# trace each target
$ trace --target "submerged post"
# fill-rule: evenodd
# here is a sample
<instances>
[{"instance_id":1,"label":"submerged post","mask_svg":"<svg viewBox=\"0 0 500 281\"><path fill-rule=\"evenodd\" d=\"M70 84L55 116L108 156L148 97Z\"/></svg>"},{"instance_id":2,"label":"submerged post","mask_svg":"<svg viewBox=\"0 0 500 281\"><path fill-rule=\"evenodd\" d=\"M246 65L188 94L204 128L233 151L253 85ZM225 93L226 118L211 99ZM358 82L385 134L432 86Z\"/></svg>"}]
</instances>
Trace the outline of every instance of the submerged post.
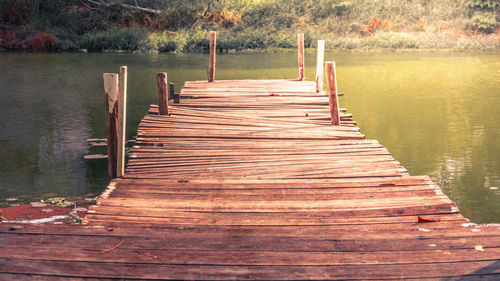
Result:
<instances>
[{"instance_id":1,"label":"submerged post","mask_svg":"<svg viewBox=\"0 0 500 281\"><path fill-rule=\"evenodd\" d=\"M167 74L163 72L157 74L157 78L158 98L158 104L159 110L158 115L168 115L168 102L167 81Z\"/></svg>"},{"instance_id":2,"label":"submerged post","mask_svg":"<svg viewBox=\"0 0 500 281\"><path fill-rule=\"evenodd\" d=\"M317 53L317 60L316 77L315 82L316 80L316 92L319 92L323 90L323 78L324 72L323 74L324 58L324 51L325 41L323 40L318 40Z\"/></svg>"},{"instance_id":3,"label":"submerged post","mask_svg":"<svg viewBox=\"0 0 500 281\"><path fill-rule=\"evenodd\" d=\"M329 96L329 104L331 116L331 121L332 125L340 125L340 120L339 107L337 89L335 62L325 62L326 66L327 84Z\"/></svg>"},{"instance_id":4,"label":"submerged post","mask_svg":"<svg viewBox=\"0 0 500 281\"><path fill-rule=\"evenodd\" d=\"M305 77L304 72L304 35L303 33L299 33L297 38L298 52L298 66L299 76L298 80L299 80L303 81Z\"/></svg>"},{"instance_id":5,"label":"submerged post","mask_svg":"<svg viewBox=\"0 0 500 281\"><path fill-rule=\"evenodd\" d=\"M126 132L126 114L127 92L127 66L120 66L119 85L119 98L118 121L118 135L117 158L117 177L121 177L124 175L125 165L125 154Z\"/></svg>"},{"instance_id":6,"label":"submerged post","mask_svg":"<svg viewBox=\"0 0 500 281\"><path fill-rule=\"evenodd\" d=\"M119 124L118 123L119 97L119 79L118 74L112 73L104 73L103 75L106 105L106 124L107 142L108 164L108 177L110 180L117 177L117 165L118 131Z\"/></svg>"},{"instance_id":7,"label":"submerged post","mask_svg":"<svg viewBox=\"0 0 500 281\"><path fill-rule=\"evenodd\" d=\"M211 30L210 35L209 55L209 71L208 82L214 82L215 76L216 50L216 32Z\"/></svg>"}]
</instances>

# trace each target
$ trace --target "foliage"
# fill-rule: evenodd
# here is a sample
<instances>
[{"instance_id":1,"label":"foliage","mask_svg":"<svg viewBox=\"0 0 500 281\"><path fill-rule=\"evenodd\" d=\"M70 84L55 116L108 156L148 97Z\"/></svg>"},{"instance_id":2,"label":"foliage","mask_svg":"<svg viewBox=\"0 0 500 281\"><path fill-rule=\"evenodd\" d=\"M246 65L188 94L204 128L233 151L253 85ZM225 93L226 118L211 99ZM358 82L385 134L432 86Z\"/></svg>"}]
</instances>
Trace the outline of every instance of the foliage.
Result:
<instances>
[{"instance_id":1,"label":"foliage","mask_svg":"<svg viewBox=\"0 0 500 281\"><path fill-rule=\"evenodd\" d=\"M486 33L492 33L494 32L497 25L497 21L493 15L485 14L476 14L468 23L468 25L470 29Z\"/></svg>"},{"instance_id":2,"label":"foliage","mask_svg":"<svg viewBox=\"0 0 500 281\"><path fill-rule=\"evenodd\" d=\"M348 11L351 6L351 3L346 1L344 1L337 3L333 3L332 6L333 12L336 14L334 15L340 16L346 12L347 11Z\"/></svg>"},{"instance_id":3,"label":"foliage","mask_svg":"<svg viewBox=\"0 0 500 281\"><path fill-rule=\"evenodd\" d=\"M296 44L296 32L305 32L305 46L312 46L316 39L330 39L332 46L343 48L428 48L433 42L437 48L463 46L468 48L485 44L497 44L500 7L499 0L442 0L438 1L422 0L220 0L122 0L1 0L0 5L0 47L8 49L72 51L85 48L91 51L116 50L151 52L208 51L208 30L218 30L218 51L274 48L294 48ZM469 44L470 40L462 37L472 35L479 44ZM43 42L41 37L33 41L35 34L47 34ZM427 43L423 38L436 38ZM460 40L467 43L459 44Z\"/></svg>"},{"instance_id":4,"label":"foliage","mask_svg":"<svg viewBox=\"0 0 500 281\"><path fill-rule=\"evenodd\" d=\"M146 37L146 33L140 30L136 29L110 29L112 30L98 32L94 33L87 33L82 36L78 44L82 48L87 49L90 51L118 50L124 50L133 51L138 49L140 45L139 43Z\"/></svg>"},{"instance_id":5,"label":"foliage","mask_svg":"<svg viewBox=\"0 0 500 281\"><path fill-rule=\"evenodd\" d=\"M139 50L142 52L173 52L178 50L183 51L188 37L187 33L179 32L170 32L162 31L164 32L151 33L148 37L143 39L140 43Z\"/></svg>"},{"instance_id":6,"label":"foliage","mask_svg":"<svg viewBox=\"0 0 500 281\"><path fill-rule=\"evenodd\" d=\"M500 7L500 4L498 0L465 0L464 3L465 6L470 9L473 10L491 11L496 10Z\"/></svg>"},{"instance_id":7,"label":"foliage","mask_svg":"<svg viewBox=\"0 0 500 281\"><path fill-rule=\"evenodd\" d=\"M391 32L378 32L371 38L371 42L374 46L379 47L386 48L401 49L406 48L404 49L418 48L419 40L414 35L407 33L395 32L389 31Z\"/></svg>"},{"instance_id":8,"label":"foliage","mask_svg":"<svg viewBox=\"0 0 500 281\"><path fill-rule=\"evenodd\" d=\"M57 38L53 35L42 32L40 32L35 35L32 40L31 43L33 51L50 52L55 50Z\"/></svg>"}]
</instances>

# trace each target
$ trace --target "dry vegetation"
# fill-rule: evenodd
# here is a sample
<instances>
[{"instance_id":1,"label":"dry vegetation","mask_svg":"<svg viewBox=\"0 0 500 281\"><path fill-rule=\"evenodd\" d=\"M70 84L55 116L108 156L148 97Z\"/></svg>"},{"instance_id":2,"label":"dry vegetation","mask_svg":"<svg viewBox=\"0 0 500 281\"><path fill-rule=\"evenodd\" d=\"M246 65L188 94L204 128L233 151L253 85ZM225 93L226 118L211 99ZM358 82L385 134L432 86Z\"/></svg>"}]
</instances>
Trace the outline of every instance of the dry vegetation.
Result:
<instances>
[{"instance_id":1,"label":"dry vegetation","mask_svg":"<svg viewBox=\"0 0 500 281\"><path fill-rule=\"evenodd\" d=\"M222 51L250 49L289 48L295 46L295 34L300 31L305 33L306 45L313 46L316 39L327 39L327 47L347 49L397 48L414 49L491 49L500 47L500 2L496 0L335 0L198 0L191 1L171 0L133 0L129 1L99 0L5 0L0 3L0 48L40 51L72 51L85 48L91 51L120 50L151 52L190 51L205 51L208 45L208 30L219 31L218 49Z\"/></svg>"}]
</instances>

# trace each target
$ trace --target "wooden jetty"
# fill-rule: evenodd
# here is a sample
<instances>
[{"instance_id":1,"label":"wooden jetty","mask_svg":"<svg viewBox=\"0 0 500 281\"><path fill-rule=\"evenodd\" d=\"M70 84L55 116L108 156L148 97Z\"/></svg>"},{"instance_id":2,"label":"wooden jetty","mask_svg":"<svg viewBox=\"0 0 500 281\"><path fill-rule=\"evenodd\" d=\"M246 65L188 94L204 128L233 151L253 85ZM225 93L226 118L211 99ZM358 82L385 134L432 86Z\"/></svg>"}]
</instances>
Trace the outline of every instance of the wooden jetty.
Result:
<instances>
[{"instance_id":1,"label":"wooden jetty","mask_svg":"<svg viewBox=\"0 0 500 281\"><path fill-rule=\"evenodd\" d=\"M469 223L455 206L427 176L412 176L375 140L366 140L346 109L339 109L340 126L332 126L329 98L322 92L316 93L316 83L297 80L254 80L220 81L186 81L179 103L167 103L168 115L158 115L158 106L153 105L139 125L137 139L123 177L112 180L83 225L22 225L0 224L0 279L37 280L120 279L287 280L319 279L339 280L500 280L500 226L482 226Z\"/></svg>"}]
</instances>

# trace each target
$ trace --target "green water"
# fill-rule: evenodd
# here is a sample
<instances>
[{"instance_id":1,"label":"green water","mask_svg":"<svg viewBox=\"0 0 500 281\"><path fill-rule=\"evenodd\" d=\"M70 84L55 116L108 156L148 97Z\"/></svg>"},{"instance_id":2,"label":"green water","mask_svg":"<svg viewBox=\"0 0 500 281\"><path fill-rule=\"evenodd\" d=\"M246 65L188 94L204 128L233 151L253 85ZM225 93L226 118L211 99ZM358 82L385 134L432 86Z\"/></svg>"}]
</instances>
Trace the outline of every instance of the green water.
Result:
<instances>
[{"instance_id":1,"label":"green water","mask_svg":"<svg viewBox=\"0 0 500 281\"><path fill-rule=\"evenodd\" d=\"M457 204L465 216L478 223L500 222L500 54L462 53L446 53L357 54L332 52L326 54L326 60L336 60L339 90L346 94L339 102L351 112L368 138L377 139L414 175L429 174ZM105 137L102 72L118 72L120 65L127 65L129 69L128 138L133 137L138 123L151 103L156 103L155 73L167 72L169 81L175 83L177 90L187 80L202 80L206 78L208 58L205 54L169 55L104 54L34 54L0 53L0 200L27 194L29 200L48 193L65 196L82 196L100 193L107 183L106 160L83 160L83 156L90 153L104 153L103 148L89 148L86 139ZM273 78L296 78L296 53L266 53L262 54L229 54L217 56L216 79ZM306 80L314 80L315 55L311 53L306 56Z\"/></svg>"}]
</instances>

